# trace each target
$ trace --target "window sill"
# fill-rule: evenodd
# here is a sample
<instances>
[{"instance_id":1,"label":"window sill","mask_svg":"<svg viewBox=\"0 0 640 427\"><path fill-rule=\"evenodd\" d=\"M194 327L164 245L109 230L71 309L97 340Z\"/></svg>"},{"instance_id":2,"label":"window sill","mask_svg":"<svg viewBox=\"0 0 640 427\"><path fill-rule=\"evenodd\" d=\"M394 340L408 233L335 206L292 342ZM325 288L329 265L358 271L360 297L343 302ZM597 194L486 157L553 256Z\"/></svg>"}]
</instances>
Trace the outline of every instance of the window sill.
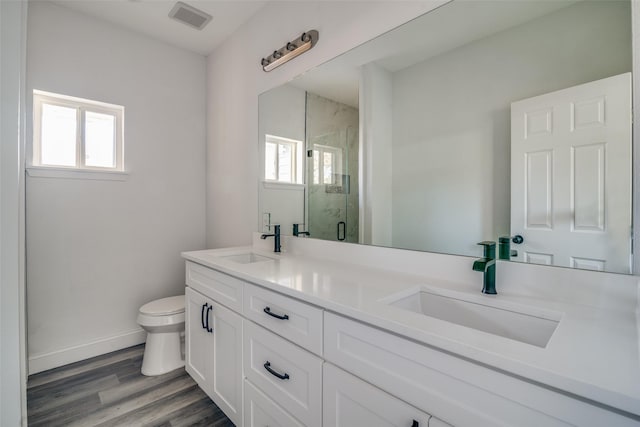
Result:
<instances>
[{"instance_id":1,"label":"window sill","mask_svg":"<svg viewBox=\"0 0 640 427\"><path fill-rule=\"evenodd\" d=\"M290 183L286 183L274 181L262 181L263 187L266 189L285 190L304 191L305 187L305 184Z\"/></svg>"},{"instance_id":2,"label":"window sill","mask_svg":"<svg viewBox=\"0 0 640 427\"><path fill-rule=\"evenodd\" d=\"M110 171L81 169L73 169L49 167L29 166L26 169L29 176L33 177L44 178L80 179L90 180L123 181L127 180L129 173L124 171Z\"/></svg>"}]
</instances>

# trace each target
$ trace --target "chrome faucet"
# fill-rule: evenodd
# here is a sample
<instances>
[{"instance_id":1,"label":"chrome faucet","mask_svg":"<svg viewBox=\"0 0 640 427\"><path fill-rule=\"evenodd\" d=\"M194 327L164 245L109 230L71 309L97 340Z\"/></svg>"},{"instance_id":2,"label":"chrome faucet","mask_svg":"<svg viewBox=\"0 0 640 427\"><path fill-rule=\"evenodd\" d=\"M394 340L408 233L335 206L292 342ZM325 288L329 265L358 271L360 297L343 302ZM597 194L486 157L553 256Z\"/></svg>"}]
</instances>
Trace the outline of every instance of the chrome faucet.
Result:
<instances>
[{"instance_id":1,"label":"chrome faucet","mask_svg":"<svg viewBox=\"0 0 640 427\"><path fill-rule=\"evenodd\" d=\"M496 262L495 258L496 254L496 243L492 241L484 241L477 244L484 246L484 257L474 261L473 266L473 270L483 272L483 284L482 293L489 294L498 294L495 287L496 267Z\"/></svg>"},{"instance_id":2,"label":"chrome faucet","mask_svg":"<svg viewBox=\"0 0 640 427\"><path fill-rule=\"evenodd\" d=\"M297 237L303 235L310 236L310 232L308 231L299 231L299 228L300 224L293 223L293 236Z\"/></svg>"},{"instance_id":3,"label":"chrome faucet","mask_svg":"<svg viewBox=\"0 0 640 427\"><path fill-rule=\"evenodd\" d=\"M264 240L268 237L274 237L274 252L279 253L281 252L280 228L280 225L273 225L274 229L274 233L272 234L263 234L259 237Z\"/></svg>"}]
</instances>

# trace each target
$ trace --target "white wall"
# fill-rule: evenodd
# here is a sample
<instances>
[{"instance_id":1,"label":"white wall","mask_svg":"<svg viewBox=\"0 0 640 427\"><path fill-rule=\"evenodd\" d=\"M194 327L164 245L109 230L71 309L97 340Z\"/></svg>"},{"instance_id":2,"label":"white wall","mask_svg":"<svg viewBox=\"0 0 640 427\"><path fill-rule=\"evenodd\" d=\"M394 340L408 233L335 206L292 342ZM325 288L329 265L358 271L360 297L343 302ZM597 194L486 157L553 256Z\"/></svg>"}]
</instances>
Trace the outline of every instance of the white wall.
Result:
<instances>
[{"instance_id":1,"label":"white wall","mask_svg":"<svg viewBox=\"0 0 640 427\"><path fill-rule=\"evenodd\" d=\"M362 67L361 71L360 92L360 123L362 147L360 154L362 183L363 193L360 197L361 202L360 243L388 246L392 246L392 127L393 99L392 74L383 68L374 63L369 63Z\"/></svg>"},{"instance_id":2,"label":"white wall","mask_svg":"<svg viewBox=\"0 0 640 427\"><path fill-rule=\"evenodd\" d=\"M305 113L306 95L305 91L290 85L284 85L275 89L262 94L259 99L259 158L264 159L264 144L266 134L305 142ZM259 214L270 213L270 224L281 224L281 234L292 235L292 224L296 223L301 224L305 222L304 213L304 192L305 188L303 184L295 185L262 182L259 187ZM264 180L264 174L265 164L261 162L258 165L260 181ZM304 163L306 159L306 154L302 153L302 164L297 166L304 172ZM262 222L256 230L265 231L271 231L262 227Z\"/></svg>"},{"instance_id":3,"label":"white wall","mask_svg":"<svg viewBox=\"0 0 640 427\"><path fill-rule=\"evenodd\" d=\"M0 327L0 426L15 427L26 424L26 372L24 360L24 223L22 218L24 200L23 165L24 116L21 106L24 100L24 57L26 34L26 19L27 3L22 1L2 2L0 4L0 96L2 102L0 109Z\"/></svg>"},{"instance_id":4,"label":"white wall","mask_svg":"<svg viewBox=\"0 0 640 427\"><path fill-rule=\"evenodd\" d=\"M125 167L129 174L125 181L112 181L27 177L27 272L28 336L31 373L141 342L145 337L136 322L137 311L142 304L151 300L184 292L184 269L180 251L205 248L205 108L206 62L204 57L178 49L48 2L32 2L29 10L28 33L27 92L36 89L123 105L125 109Z\"/></svg>"},{"instance_id":5,"label":"white wall","mask_svg":"<svg viewBox=\"0 0 640 427\"><path fill-rule=\"evenodd\" d=\"M443 3L442 1L334 1L297 2L284 1L269 3L209 56L207 74L208 83L207 180L207 245L211 248L251 243L251 231L258 229L258 93L282 84L299 74L336 56ZM261 70L260 59L311 28L320 32L319 43L310 51L268 74Z\"/></svg>"},{"instance_id":6,"label":"white wall","mask_svg":"<svg viewBox=\"0 0 640 427\"><path fill-rule=\"evenodd\" d=\"M630 16L629 2L580 2L517 27L490 36L395 73L393 79L393 246L467 255L480 255L481 249L474 244L483 240L496 240L499 235L510 235L510 102L626 72L631 71Z\"/></svg>"}]
</instances>

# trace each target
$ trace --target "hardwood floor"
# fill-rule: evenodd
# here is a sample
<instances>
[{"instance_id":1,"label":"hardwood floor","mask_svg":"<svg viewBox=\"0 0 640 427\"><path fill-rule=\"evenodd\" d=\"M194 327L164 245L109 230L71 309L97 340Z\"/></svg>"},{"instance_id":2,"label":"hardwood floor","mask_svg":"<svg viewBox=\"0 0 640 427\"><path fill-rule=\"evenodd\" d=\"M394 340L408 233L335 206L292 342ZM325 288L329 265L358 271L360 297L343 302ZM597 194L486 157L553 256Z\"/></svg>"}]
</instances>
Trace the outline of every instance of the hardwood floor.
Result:
<instances>
[{"instance_id":1,"label":"hardwood floor","mask_svg":"<svg viewBox=\"0 0 640 427\"><path fill-rule=\"evenodd\" d=\"M160 376L146 377L140 373L144 344L29 376L27 387L28 425L33 426L102 426L138 426L171 427L201 426L232 427L232 423L206 395L182 368Z\"/></svg>"}]
</instances>

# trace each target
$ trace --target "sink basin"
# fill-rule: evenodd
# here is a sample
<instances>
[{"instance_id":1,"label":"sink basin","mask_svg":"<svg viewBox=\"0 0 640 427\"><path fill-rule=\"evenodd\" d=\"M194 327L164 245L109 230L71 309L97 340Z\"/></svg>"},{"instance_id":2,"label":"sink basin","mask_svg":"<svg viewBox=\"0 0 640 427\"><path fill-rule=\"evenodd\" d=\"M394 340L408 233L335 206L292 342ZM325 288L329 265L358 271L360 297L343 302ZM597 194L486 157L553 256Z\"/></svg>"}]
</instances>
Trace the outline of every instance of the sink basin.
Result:
<instances>
[{"instance_id":1,"label":"sink basin","mask_svg":"<svg viewBox=\"0 0 640 427\"><path fill-rule=\"evenodd\" d=\"M220 257L220 258L241 264L257 263L258 262L272 261L273 259L268 257L251 252L247 252L249 253L245 253L223 256Z\"/></svg>"},{"instance_id":2,"label":"sink basin","mask_svg":"<svg viewBox=\"0 0 640 427\"><path fill-rule=\"evenodd\" d=\"M390 305L410 311L496 335L540 347L545 347L559 323L561 314L548 312L526 313L520 307L516 309L499 307L457 297L447 296L423 289L391 301Z\"/></svg>"}]
</instances>

